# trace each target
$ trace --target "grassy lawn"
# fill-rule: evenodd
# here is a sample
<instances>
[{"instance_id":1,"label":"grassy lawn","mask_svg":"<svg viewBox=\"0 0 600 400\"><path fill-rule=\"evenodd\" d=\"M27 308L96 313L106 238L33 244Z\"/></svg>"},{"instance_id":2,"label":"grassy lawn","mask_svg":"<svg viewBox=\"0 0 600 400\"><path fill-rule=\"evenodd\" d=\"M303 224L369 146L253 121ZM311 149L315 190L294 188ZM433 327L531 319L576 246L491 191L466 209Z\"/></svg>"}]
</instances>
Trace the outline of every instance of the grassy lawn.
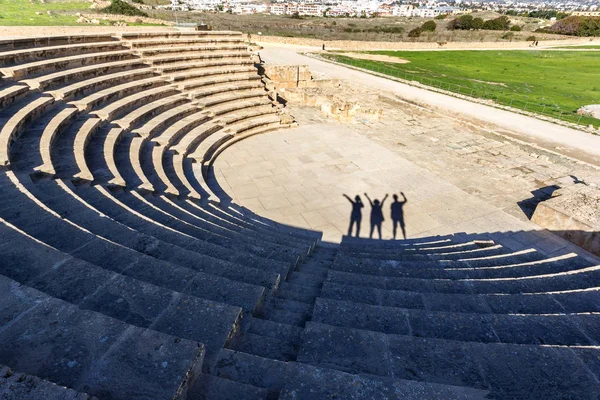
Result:
<instances>
[{"instance_id":1,"label":"grassy lawn","mask_svg":"<svg viewBox=\"0 0 600 400\"><path fill-rule=\"evenodd\" d=\"M401 58L410 62L404 64L356 59L345 56L341 53L328 53L323 56L337 61L451 91L480 98L491 99L498 103L534 112L585 125L600 126L600 120L589 117L582 117L576 114L576 110L583 105L600 103L600 81L597 76L600 69L600 52L521 51L377 51L369 53Z\"/></svg>"},{"instance_id":2,"label":"grassy lawn","mask_svg":"<svg viewBox=\"0 0 600 400\"><path fill-rule=\"evenodd\" d=\"M574 46L560 46L554 47L552 48L559 49L600 49L600 45L576 45Z\"/></svg>"},{"instance_id":3,"label":"grassy lawn","mask_svg":"<svg viewBox=\"0 0 600 400\"><path fill-rule=\"evenodd\" d=\"M31 2L28 0L0 0L0 25L5 26L45 26L68 25L77 25L75 13L85 11L89 11L88 7L92 3L80 1L74 1L42 3L37 0ZM41 15L37 15L36 12L41 12ZM48 10L53 14L47 14ZM71 15L65 15L66 12Z\"/></svg>"}]
</instances>

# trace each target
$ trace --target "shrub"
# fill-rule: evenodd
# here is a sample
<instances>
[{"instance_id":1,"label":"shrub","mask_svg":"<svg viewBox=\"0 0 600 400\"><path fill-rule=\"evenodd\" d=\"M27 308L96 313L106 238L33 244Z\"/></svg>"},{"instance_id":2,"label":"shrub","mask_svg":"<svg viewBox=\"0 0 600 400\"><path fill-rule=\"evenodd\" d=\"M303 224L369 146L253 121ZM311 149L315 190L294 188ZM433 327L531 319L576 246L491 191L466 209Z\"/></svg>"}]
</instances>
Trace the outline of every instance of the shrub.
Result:
<instances>
[{"instance_id":1,"label":"shrub","mask_svg":"<svg viewBox=\"0 0 600 400\"><path fill-rule=\"evenodd\" d=\"M593 36L600 36L600 17L571 16L558 21L553 25L547 29L548 32L553 33L578 36L586 37Z\"/></svg>"},{"instance_id":2,"label":"shrub","mask_svg":"<svg viewBox=\"0 0 600 400\"><path fill-rule=\"evenodd\" d=\"M132 0L133 3L139 4L143 4L145 3L141 0Z\"/></svg>"},{"instance_id":3,"label":"shrub","mask_svg":"<svg viewBox=\"0 0 600 400\"><path fill-rule=\"evenodd\" d=\"M433 32L435 31L437 26L435 22L431 20L430 21L426 21L421 27L421 30L425 32Z\"/></svg>"},{"instance_id":4,"label":"shrub","mask_svg":"<svg viewBox=\"0 0 600 400\"><path fill-rule=\"evenodd\" d=\"M514 37L514 33L512 32L506 32L500 37L503 39L510 40L511 42Z\"/></svg>"},{"instance_id":5,"label":"shrub","mask_svg":"<svg viewBox=\"0 0 600 400\"><path fill-rule=\"evenodd\" d=\"M423 30L419 27L413 29L408 33L408 37L415 38L419 37L421 35L422 31Z\"/></svg>"},{"instance_id":6,"label":"shrub","mask_svg":"<svg viewBox=\"0 0 600 400\"><path fill-rule=\"evenodd\" d=\"M132 6L126 2L121 0L113 0L109 6L102 9L101 12L110 14L114 14L130 16L138 16L147 17L148 15L144 12Z\"/></svg>"},{"instance_id":7,"label":"shrub","mask_svg":"<svg viewBox=\"0 0 600 400\"><path fill-rule=\"evenodd\" d=\"M441 14L437 15L434 19L437 20L443 20L447 18L448 14Z\"/></svg>"},{"instance_id":8,"label":"shrub","mask_svg":"<svg viewBox=\"0 0 600 400\"><path fill-rule=\"evenodd\" d=\"M536 37L537 36L530 35L532 36L528 36L526 39L526 41L530 41L533 42L537 40Z\"/></svg>"},{"instance_id":9,"label":"shrub","mask_svg":"<svg viewBox=\"0 0 600 400\"><path fill-rule=\"evenodd\" d=\"M483 25L482 29L487 30L508 30L510 26L510 22L507 16L504 15L497 18L485 21Z\"/></svg>"},{"instance_id":10,"label":"shrub","mask_svg":"<svg viewBox=\"0 0 600 400\"><path fill-rule=\"evenodd\" d=\"M484 24L484 20L482 18L478 17L477 17L473 19L472 24L472 29L478 30L482 28Z\"/></svg>"},{"instance_id":11,"label":"shrub","mask_svg":"<svg viewBox=\"0 0 600 400\"><path fill-rule=\"evenodd\" d=\"M517 32L522 30L521 26L515 25L510 28L510 31Z\"/></svg>"}]
</instances>

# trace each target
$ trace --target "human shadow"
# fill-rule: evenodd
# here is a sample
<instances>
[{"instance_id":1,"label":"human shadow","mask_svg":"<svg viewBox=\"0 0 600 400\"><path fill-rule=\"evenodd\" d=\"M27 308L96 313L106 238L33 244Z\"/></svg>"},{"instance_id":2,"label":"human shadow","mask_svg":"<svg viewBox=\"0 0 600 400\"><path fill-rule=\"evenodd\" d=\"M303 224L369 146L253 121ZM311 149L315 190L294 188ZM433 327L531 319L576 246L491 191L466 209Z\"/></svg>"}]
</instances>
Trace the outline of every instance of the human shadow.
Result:
<instances>
[{"instance_id":1,"label":"human shadow","mask_svg":"<svg viewBox=\"0 0 600 400\"><path fill-rule=\"evenodd\" d=\"M381 201L381 202L377 199L371 200L367 193L363 193L368 200L371 206L370 223L370 232L369 236L370 240L376 227L380 241L382 238L381 226L384 219L382 209L385 202L388 196L387 193Z\"/></svg>"},{"instance_id":2,"label":"human shadow","mask_svg":"<svg viewBox=\"0 0 600 400\"><path fill-rule=\"evenodd\" d=\"M356 237L359 237L362 217L362 209L364 205L359 195L356 195L353 201L347 194L342 195L352 204L352 209L350 217L350 221L348 231L348 236L352 237L352 231L355 224L356 226Z\"/></svg>"},{"instance_id":3,"label":"human shadow","mask_svg":"<svg viewBox=\"0 0 600 400\"><path fill-rule=\"evenodd\" d=\"M393 239L396 239L397 231L398 226L400 226L402 233L403 238L406 239L406 235L404 217L404 213L403 206L407 203L407 199L403 192L401 192L403 199L402 201L397 200L399 199L398 195L394 194L393 197L393 201L391 205L391 215L393 226Z\"/></svg>"}]
</instances>

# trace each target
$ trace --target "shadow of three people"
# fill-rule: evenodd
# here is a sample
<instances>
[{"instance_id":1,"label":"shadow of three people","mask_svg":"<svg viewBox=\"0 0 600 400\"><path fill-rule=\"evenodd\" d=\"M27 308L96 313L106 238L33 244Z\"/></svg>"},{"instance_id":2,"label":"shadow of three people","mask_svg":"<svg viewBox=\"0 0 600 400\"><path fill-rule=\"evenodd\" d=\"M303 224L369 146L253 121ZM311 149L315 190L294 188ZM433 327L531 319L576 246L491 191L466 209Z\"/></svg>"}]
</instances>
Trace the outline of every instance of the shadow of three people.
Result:
<instances>
[{"instance_id":1,"label":"shadow of three people","mask_svg":"<svg viewBox=\"0 0 600 400\"><path fill-rule=\"evenodd\" d=\"M376 227L380 240L382 239L381 226L384 218L382 209L387 198L387 193L381 201L377 199L371 200L367 193L363 193L371 205L370 224L370 231L369 238L371 238ZM406 239L404 216L403 206L407 203L406 197L402 191L401 194L404 200L400 201L398 195L394 194L393 197L394 200L391 205L391 215L393 226L393 238L396 239L397 227L400 226L404 239ZM348 232L348 236L352 236L353 227L356 225L356 237L359 237L362 217L362 209L364 205L359 195L355 196L353 201L347 194L342 195L352 204L352 209L350 217L350 222Z\"/></svg>"}]
</instances>

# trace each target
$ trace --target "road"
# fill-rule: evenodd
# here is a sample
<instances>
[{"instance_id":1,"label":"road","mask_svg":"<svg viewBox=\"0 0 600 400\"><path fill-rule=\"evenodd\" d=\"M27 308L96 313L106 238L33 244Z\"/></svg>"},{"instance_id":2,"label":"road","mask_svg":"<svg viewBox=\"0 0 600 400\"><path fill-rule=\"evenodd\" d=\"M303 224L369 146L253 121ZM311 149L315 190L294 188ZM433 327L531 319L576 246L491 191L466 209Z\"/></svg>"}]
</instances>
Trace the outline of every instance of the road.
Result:
<instances>
[{"instance_id":1,"label":"road","mask_svg":"<svg viewBox=\"0 0 600 400\"><path fill-rule=\"evenodd\" d=\"M313 73L335 79L341 79L351 82L356 82L373 89L389 92L405 100L427 105L443 111L450 115L458 115L493 125L494 130L498 130L505 134L529 143L534 143L542 147L592 163L600 167L600 136L544 121L531 117L476 103L379 77L366 73L305 56L301 52L316 51L321 49L306 46L280 45L265 43L259 43L265 47L260 53L263 60L267 63L308 65Z\"/></svg>"}]
</instances>

